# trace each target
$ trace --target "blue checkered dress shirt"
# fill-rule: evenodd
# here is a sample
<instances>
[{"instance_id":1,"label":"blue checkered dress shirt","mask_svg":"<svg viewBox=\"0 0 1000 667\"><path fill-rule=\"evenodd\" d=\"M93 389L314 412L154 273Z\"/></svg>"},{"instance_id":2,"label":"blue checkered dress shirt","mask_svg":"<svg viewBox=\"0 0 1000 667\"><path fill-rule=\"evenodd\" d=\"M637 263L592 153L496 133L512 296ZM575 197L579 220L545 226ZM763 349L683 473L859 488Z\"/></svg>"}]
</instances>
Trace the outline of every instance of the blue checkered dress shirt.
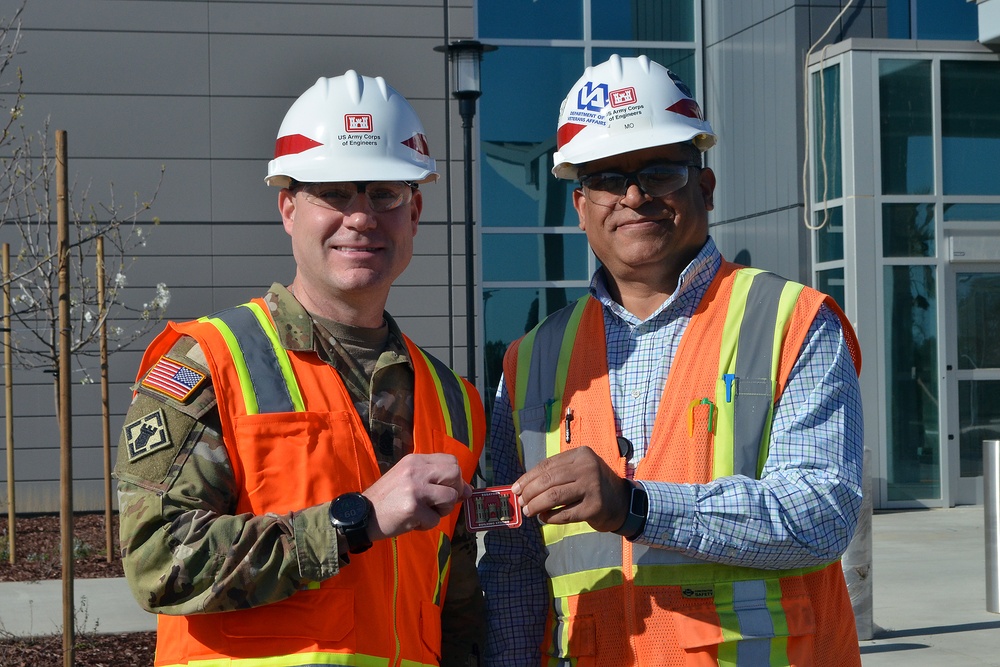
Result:
<instances>
[{"instance_id":1,"label":"blue checkered dress shirt","mask_svg":"<svg viewBox=\"0 0 1000 667\"><path fill-rule=\"evenodd\" d=\"M862 410L858 380L838 316L823 305L814 320L773 415L770 450L760 481L734 475L703 484L678 484L642 481L649 495L648 521L637 543L674 550L705 561L766 569L782 569L815 565L835 560L848 548L861 506L863 446ZM682 274L674 294L650 317L641 321L610 298L600 269L594 276L590 293L603 304L612 400L618 432L634 444L633 466L644 456L670 366L688 322L723 261L712 238ZM544 567L545 551L536 519L530 519L517 530L490 531L485 537L486 551L480 562L480 574L488 605L487 665L513 667L539 664L543 628L550 600ZM495 485L512 484L524 471L517 454L509 397L501 380L493 411L489 445Z\"/></svg>"}]
</instances>

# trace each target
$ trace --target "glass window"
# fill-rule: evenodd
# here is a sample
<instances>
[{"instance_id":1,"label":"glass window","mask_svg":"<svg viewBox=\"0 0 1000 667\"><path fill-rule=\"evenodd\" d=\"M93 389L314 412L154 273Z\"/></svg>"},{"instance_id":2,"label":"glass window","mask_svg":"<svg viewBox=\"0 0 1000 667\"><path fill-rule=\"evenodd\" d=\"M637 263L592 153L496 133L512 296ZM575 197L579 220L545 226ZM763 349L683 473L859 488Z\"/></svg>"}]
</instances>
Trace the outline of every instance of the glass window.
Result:
<instances>
[{"instance_id":1,"label":"glass window","mask_svg":"<svg viewBox=\"0 0 1000 667\"><path fill-rule=\"evenodd\" d=\"M882 244L884 257L935 257L935 238L934 205L929 203L919 204L884 204L882 214L882 227L883 233Z\"/></svg>"},{"instance_id":2,"label":"glass window","mask_svg":"<svg viewBox=\"0 0 1000 667\"><path fill-rule=\"evenodd\" d=\"M911 39L911 10L910 5L913 0L887 0L888 37L894 39Z\"/></svg>"},{"instance_id":3,"label":"glass window","mask_svg":"<svg viewBox=\"0 0 1000 667\"><path fill-rule=\"evenodd\" d=\"M940 497L940 434L938 414L936 289L934 266L885 266L884 271L884 300L887 401L888 500L934 499Z\"/></svg>"},{"instance_id":4,"label":"glass window","mask_svg":"<svg viewBox=\"0 0 1000 667\"><path fill-rule=\"evenodd\" d=\"M478 0L478 22L480 38L549 39L583 39L583 3L579 0Z\"/></svg>"},{"instance_id":5,"label":"glass window","mask_svg":"<svg viewBox=\"0 0 1000 667\"><path fill-rule=\"evenodd\" d=\"M815 193L814 198L817 202L842 197L842 167L840 105L840 65L825 68L822 72L813 75L813 153L816 157L813 164ZM820 75L822 75L822 85L820 85Z\"/></svg>"},{"instance_id":6,"label":"glass window","mask_svg":"<svg viewBox=\"0 0 1000 667\"><path fill-rule=\"evenodd\" d=\"M694 41L694 11L693 0L634 0L626 3L619 0L591 0L593 33L593 39L612 40L662 41Z\"/></svg>"},{"instance_id":7,"label":"glass window","mask_svg":"<svg viewBox=\"0 0 1000 667\"><path fill-rule=\"evenodd\" d=\"M694 49L626 48L599 48L595 47L592 51L593 64L597 64L607 61L613 53L625 57L635 57L644 55L675 73L690 89L694 98L702 105L702 101L698 96L696 82L695 57Z\"/></svg>"},{"instance_id":8,"label":"glass window","mask_svg":"<svg viewBox=\"0 0 1000 667\"><path fill-rule=\"evenodd\" d=\"M880 76L879 80L882 190L884 194L933 194L933 175L934 157L932 138L931 64L928 60L908 60L884 59L879 62Z\"/></svg>"},{"instance_id":9,"label":"glass window","mask_svg":"<svg viewBox=\"0 0 1000 667\"><path fill-rule=\"evenodd\" d=\"M844 259L843 212L843 207L831 207L831 208L814 212L814 226L821 227L816 231L817 257L817 262L824 262L840 260Z\"/></svg>"},{"instance_id":10,"label":"glass window","mask_svg":"<svg viewBox=\"0 0 1000 667\"><path fill-rule=\"evenodd\" d=\"M509 344L529 331L543 318L587 293L588 287L570 288L483 288L483 305L485 373L486 390L484 397L487 406L491 406L502 371L503 354Z\"/></svg>"},{"instance_id":11,"label":"glass window","mask_svg":"<svg viewBox=\"0 0 1000 667\"><path fill-rule=\"evenodd\" d=\"M955 204L944 204L944 222L953 221L1000 221L1000 204L966 204L959 203Z\"/></svg>"},{"instance_id":12,"label":"glass window","mask_svg":"<svg viewBox=\"0 0 1000 667\"><path fill-rule=\"evenodd\" d=\"M975 4L965 0L887 0L888 36L894 39L937 39L976 40L978 36L978 13Z\"/></svg>"},{"instance_id":13,"label":"glass window","mask_svg":"<svg viewBox=\"0 0 1000 667\"><path fill-rule=\"evenodd\" d=\"M559 108L566 93L584 71L584 49L504 46L482 60L482 96L480 103L482 214L484 226L577 226L578 218L571 204L572 182L555 179L550 172L555 144Z\"/></svg>"},{"instance_id":14,"label":"glass window","mask_svg":"<svg viewBox=\"0 0 1000 667\"><path fill-rule=\"evenodd\" d=\"M491 234L487 232L483 236L483 281L527 281L588 280L588 244L585 234Z\"/></svg>"},{"instance_id":15,"label":"glass window","mask_svg":"<svg viewBox=\"0 0 1000 667\"><path fill-rule=\"evenodd\" d=\"M1000 194L1000 62L942 61L941 66L942 128L942 152L943 186L945 194Z\"/></svg>"},{"instance_id":16,"label":"glass window","mask_svg":"<svg viewBox=\"0 0 1000 667\"><path fill-rule=\"evenodd\" d=\"M960 458L960 476L965 477L983 476L983 440L1000 440L1000 381L992 380L981 381L969 380L959 382L959 408L960 430L959 452Z\"/></svg>"},{"instance_id":17,"label":"glass window","mask_svg":"<svg viewBox=\"0 0 1000 667\"><path fill-rule=\"evenodd\" d=\"M994 372L1000 369L1000 346L996 345L1000 337L1000 273L960 273L956 275L958 369ZM960 476L971 477L982 475L982 440L1000 439L1000 381L993 379L959 380Z\"/></svg>"},{"instance_id":18,"label":"glass window","mask_svg":"<svg viewBox=\"0 0 1000 667\"><path fill-rule=\"evenodd\" d=\"M843 267L834 269L822 270L817 273L818 279L818 290L832 297L842 309L846 309L846 301L844 271Z\"/></svg>"},{"instance_id":19,"label":"glass window","mask_svg":"<svg viewBox=\"0 0 1000 667\"><path fill-rule=\"evenodd\" d=\"M960 273L956 275L958 350L958 369L965 370L991 368L1000 369L1000 346L996 345L1000 338L1000 273Z\"/></svg>"}]
</instances>

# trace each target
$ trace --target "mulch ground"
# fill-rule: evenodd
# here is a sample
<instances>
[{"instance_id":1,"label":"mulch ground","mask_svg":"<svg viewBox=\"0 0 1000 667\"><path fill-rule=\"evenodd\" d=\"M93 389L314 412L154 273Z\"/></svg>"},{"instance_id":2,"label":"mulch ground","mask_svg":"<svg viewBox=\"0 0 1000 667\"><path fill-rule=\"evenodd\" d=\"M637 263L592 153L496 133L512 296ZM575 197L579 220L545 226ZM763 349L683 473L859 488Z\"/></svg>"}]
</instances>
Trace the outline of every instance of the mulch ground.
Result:
<instances>
[{"instance_id":1,"label":"mulch ground","mask_svg":"<svg viewBox=\"0 0 1000 667\"><path fill-rule=\"evenodd\" d=\"M35 581L62 578L60 527L60 517L56 515L19 516L15 519L15 563L10 565L8 523L5 514L0 520L0 581ZM155 632L112 634L77 633L74 651L74 665L81 667L141 667L153 664ZM109 563L106 551L107 540L104 513L94 514L78 514L74 516L74 557L73 574L75 579L119 577L123 576L117 536L117 514L112 518L113 553ZM0 625L0 667L58 667L64 664L62 635L23 637L11 637Z\"/></svg>"}]
</instances>

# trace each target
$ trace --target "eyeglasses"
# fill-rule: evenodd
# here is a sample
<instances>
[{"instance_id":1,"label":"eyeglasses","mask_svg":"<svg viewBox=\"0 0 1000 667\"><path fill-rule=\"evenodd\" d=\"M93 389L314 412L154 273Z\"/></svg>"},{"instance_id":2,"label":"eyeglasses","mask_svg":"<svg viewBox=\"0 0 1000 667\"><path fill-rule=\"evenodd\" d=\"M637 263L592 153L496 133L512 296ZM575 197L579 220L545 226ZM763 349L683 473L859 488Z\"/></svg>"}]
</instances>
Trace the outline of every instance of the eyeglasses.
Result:
<instances>
[{"instance_id":1,"label":"eyeglasses","mask_svg":"<svg viewBox=\"0 0 1000 667\"><path fill-rule=\"evenodd\" d=\"M375 181L371 182L340 182L299 184L299 188L306 200L315 205L332 210L344 211L350 208L359 194L364 194L372 211L379 212L386 212L407 204L412 200L413 194L418 188L416 184L400 181Z\"/></svg>"},{"instance_id":2,"label":"eyeglasses","mask_svg":"<svg viewBox=\"0 0 1000 667\"><path fill-rule=\"evenodd\" d=\"M654 198L663 197L683 188L688 182L690 167L700 167L698 163L662 163L647 166L638 171L626 173L607 171L588 174L580 178L580 184L586 197L595 204L608 207L615 207L626 194L631 183L635 183L642 192Z\"/></svg>"}]
</instances>

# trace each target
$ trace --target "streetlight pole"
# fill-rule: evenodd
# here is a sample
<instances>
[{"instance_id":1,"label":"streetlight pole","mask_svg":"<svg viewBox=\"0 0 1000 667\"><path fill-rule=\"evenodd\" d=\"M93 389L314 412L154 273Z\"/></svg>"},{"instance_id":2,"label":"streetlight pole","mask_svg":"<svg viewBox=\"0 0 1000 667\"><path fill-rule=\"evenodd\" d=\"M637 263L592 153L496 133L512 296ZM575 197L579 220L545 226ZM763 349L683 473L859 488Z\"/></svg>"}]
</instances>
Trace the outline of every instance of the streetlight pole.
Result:
<instances>
[{"instance_id":1,"label":"streetlight pole","mask_svg":"<svg viewBox=\"0 0 1000 667\"><path fill-rule=\"evenodd\" d=\"M466 318L467 340L467 380L475 386L476 380L475 325L474 226L473 183L472 160L472 134L473 122L478 94L474 97L459 97L459 112L462 119L464 151L464 171L465 217L464 229L465 237Z\"/></svg>"},{"instance_id":2,"label":"streetlight pole","mask_svg":"<svg viewBox=\"0 0 1000 667\"><path fill-rule=\"evenodd\" d=\"M460 40L445 46L435 47L435 51L447 53L452 65L452 96L459 101L459 113L462 119L464 152L465 219L464 223L465 245L467 367L466 376L470 383L476 384L476 353L474 235L474 196L472 158L472 132L477 100L481 96L480 81L480 61L484 52L495 51L497 47L472 40Z\"/></svg>"}]
</instances>

